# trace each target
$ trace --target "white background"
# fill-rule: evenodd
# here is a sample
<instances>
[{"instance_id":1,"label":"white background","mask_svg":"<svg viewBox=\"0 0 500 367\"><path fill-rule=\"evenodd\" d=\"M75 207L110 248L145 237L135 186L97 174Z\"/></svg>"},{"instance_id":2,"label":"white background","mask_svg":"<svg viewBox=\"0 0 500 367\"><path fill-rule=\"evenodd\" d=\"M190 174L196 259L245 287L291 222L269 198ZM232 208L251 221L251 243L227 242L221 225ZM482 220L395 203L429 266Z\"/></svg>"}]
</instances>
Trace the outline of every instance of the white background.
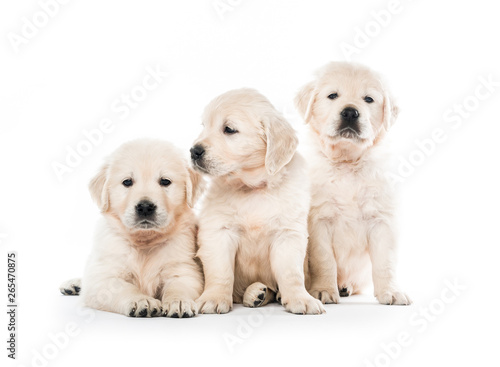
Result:
<instances>
[{"instance_id":1,"label":"white background","mask_svg":"<svg viewBox=\"0 0 500 367\"><path fill-rule=\"evenodd\" d=\"M387 14L389 1L228 1L232 9L220 17L210 1L96 1L69 1L16 52L10 40L12 33L22 37L23 17L31 20L41 9L38 1L3 1L0 7L1 40L0 45L0 204L1 277L6 278L6 251L18 251L19 359L12 366L167 365L285 365L388 366L493 365L498 362L498 235L500 198L498 169L500 124L498 116L499 86L477 103L475 95L481 77L500 81L500 63L498 10L492 1L401 1L398 14L393 14L377 32L373 12ZM228 315L202 315L190 320L137 319L101 312L77 314L77 297L64 297L58 293L59 282L82 274L98 212L87 191L87 183L105 156L125 141L139 137L157 137L172 141L186 151L200 130L200 113L211 98L229 89L245 86L258 88L282 111L303 137L306 130L293 108L292 97L316 68L331 60L346 60L341 44L354 44L357 33L368 28L372 35L351 59L368 65L386 75L402 110L391 136L396 163L413 158L415 170L398 185L400 201L400 235L399 278L402 286L416 302L410 307L379 306L370 293L328 306L326 316L298 316L285 313L279 305L256 310L237 307ZM140 84L148 66L159 66L171 74L124 120L111 108L113 101ZM85 139L82 131L96 128L104 117L113 120L114 127L73 170L58 181L52 162L64 163L68 146L74 148ZM443 129L446 138L423 157L416 142L431 138L435 129ZM6 282L2 279L1 360L6 362ZM458 282L464 288L447 304L439 299L448 282ZM450 123L450 109L467 101L469 108L468 116ZM60 337L60 347L55 347L49 335L61 333L69 325L77 328L77 336ZM401 347L393 345L402 331L412 340ZM419 314L431 305L430 322ZM47 355L46 363L35 358L39 353ZM392 345L392 352L384 352L384 345Z\"/></svg>"}]
</instances>

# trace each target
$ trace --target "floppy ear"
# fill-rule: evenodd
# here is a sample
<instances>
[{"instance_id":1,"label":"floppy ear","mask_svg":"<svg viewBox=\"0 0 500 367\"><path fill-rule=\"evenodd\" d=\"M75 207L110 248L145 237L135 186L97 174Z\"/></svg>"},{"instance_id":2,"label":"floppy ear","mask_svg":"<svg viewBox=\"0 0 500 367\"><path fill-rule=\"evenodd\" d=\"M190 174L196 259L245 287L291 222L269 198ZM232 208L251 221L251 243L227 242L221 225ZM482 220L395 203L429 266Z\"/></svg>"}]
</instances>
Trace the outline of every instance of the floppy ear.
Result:
<instances>
[{"instance_id":1,"label":"floppy ear","mask_svg":"<svg viewBox=\"0 0 500 367\"><path fill-rule=\"evenodd\" d=\"M290 124L276 111L274 111L274 115L270 117L266 117L262 122L264 129L267 144L265 160L265 166L268 174L273 175L289 163L295 153L298 143L298 139L294 130Z\"/></svg>"},{"instance_id":2,"label":"floppy ear","mask_svg":"<svg viewBox=\"0 0 500 367\"><path fill-rule=\"evenodd\" d=\"M395 102L394 98L388 93L387 92L384 96L383 117L383 125L386 131L388 131L390 127L394 124L398 116L399 112L399 108Z\"/></svg>"},{"instance_id":3,"label":"floppy ear","mask_svg":"<svg viewBox=\"0 0 500 367\"><path fill-rule=\"evenodd\" d=\"M92 198L96 203L101 211L102 212L106 212L109 207L109 195L107 187L107 178L108 174L109 164L105 163L107 164L102 165L98 172L89 183L89 190Z\"/></svg>"},{"instance_id":4,"label":"floppy ear","mask_svg":"<svg viewBox=\"0 0 500 367\"><path fill-rule=\"evenodd\" d=\"M188 174L186 184L186 200L188 205L192 208L196 203L199 198L203 192L205 187L205 182L201 174L194 170L190 167L187 168Z\"/></svg>"},{"instance_id":5,"label":"floppy ear","mask_svg":"<svg viewBox=\"0 0 500 367\"><path fill-rule=\"evenodd\" d=\"M294 100L295 105L297 109L303 118L306 123L308 122L311 114L311 109L316 97L315 82L309 82L300 89Z\"/></svg>"}]
</instances>

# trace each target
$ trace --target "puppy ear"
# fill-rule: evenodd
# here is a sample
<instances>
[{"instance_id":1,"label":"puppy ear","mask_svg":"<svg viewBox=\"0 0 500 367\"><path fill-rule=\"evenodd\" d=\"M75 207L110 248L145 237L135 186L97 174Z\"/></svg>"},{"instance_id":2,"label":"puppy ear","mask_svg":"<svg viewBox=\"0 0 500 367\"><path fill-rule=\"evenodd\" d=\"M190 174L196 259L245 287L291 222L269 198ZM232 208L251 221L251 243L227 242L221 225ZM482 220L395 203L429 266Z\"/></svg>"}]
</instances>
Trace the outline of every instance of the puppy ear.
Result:
<instances>
[{"instance_id":1,"label":"puppy ear","mask_svg":"<svg viewBox=\"0 0 500 367\"><path fill-rule=\"evenodd\" d=\"M386 131L388 131L396 121L397 118L399 113L399 108L396 103L393 97L388 93L386 93L384 97L383 116L383 125Z\"/></svg>"},{"instance_id":2,"label":"puppy ear","mask_svg":"<svg viewBox=\"0 0 500 367\"><path fill-rule=\"evenodd\" d=\"M311 115L312 106L315 100L316 96L315 83L313 82L309 82L300 89L294 100L295 105L297 109L306 123L308 122Z\"/></svg>"},{"instance_id":3,"label":"puppy ear","mask_svg":"<svg viewBox=\"0 0 500 367\"><path fill-rule=\"evenodd\" d=\"M105 163L107 164L102 165L99 171L89 183L89 190L92 198L96 203L101 211L102 212L106 212L109 207L109 195L107 187L107 181L108 174L109 164Z\"/></svg>"},{"instance_id":4,"label":"puppy ear","mask_svg":"<svg viewBox=\"0 0 500 367\"><path fill-rule=\"evenodd\" d=\"M273 175L289 163L295 153L298 144L298 140L295 131L289 123L276 110L274 116L265 118L262 122L264 129L267 144L265 160L265 166L268 174Z\"/></svg>"},{"instance_id":5,"label":"puppy ear","mask_svg":"<svg viewBox=\"0 0 500 367\"><path fill-rule=\"evenodd\" d=\"M190 167L187 167L188 173L186 184L186 200L189 207L193 208L199 198L203 192L205 188L206 183L201 174L194 170Z\"/></svg>"}]
</instances>

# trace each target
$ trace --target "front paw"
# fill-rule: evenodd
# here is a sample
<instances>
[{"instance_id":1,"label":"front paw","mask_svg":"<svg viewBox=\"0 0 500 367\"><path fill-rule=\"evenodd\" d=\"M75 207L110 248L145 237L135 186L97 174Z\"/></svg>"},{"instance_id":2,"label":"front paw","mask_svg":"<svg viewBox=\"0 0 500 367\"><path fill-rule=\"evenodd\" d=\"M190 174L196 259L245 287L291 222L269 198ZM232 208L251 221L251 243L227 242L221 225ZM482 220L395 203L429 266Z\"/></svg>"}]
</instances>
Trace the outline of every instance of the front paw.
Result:
<instances>
[{"instance_id":1,"label":"front paw","mask_svg":"<svg viewBox=\"0 0 500 367\"><path fill-rule=\"evenodd\" d=\"M287 298L289 299L282 298L282 303L287 311L296 314L321 314L326 312L323 306L321 301L312 297L312 296L307 293L299 296L295 295L292 297Z\"/></svg>"},{"instance_id":2,"label":"front paw","mask_svg":"<svg viewBox=\"0 0 500 367\"><path fill-rule=\"evenodd\" d=\"M402 292L397 289L389 289L387 290L383 290L378 292L377 291L375 295L379 303L387 305L410 305L412 302L409 296Z\"/></svg>"},{"instance_id":3,"label":"front paw","mask_svg":"<svg viewBox=\"0 0 500 367\"><path fill-rule=\"evenodd\" d=\"M340 298L339 293L337 288L314 288L308 291L315 298L319 300L324 304L336 304L340 302Z\"/></svg>"},{"instance_id":4,"label":"front paw","mask_svg":"<svg viewBox=\"0 0 500 367\"><path fill-rule=\"evenodd\" d=\"M196 301L198 308L198 312L202 314L221 314L228 313L232 308L232 296L225 295L221 294L211 293L204 292Z\"/></svg>"},{"instance_id":5,"label":"front paw","mask_svg":"<svg viewBox=\"0 0 500 367\"><path fill-rule=\"evenodd\" d=\"M168 299L168 298L163 301L162 307L163 309L163 316L174 318L191 318L197 314L197 308L196 304L193 300L185 299Z\"/></svg>"},{"instance_id":6,"label":"front paw","mask_svg":"<svg viewBox=\"0 0 500 367\"><path fill-rule=\"evenodd\" d=\"M130 302L126 304L125 309L123 313L127 316L134 317L156 317L161 316L162 311L161 302L155 298L149 297L144 297Z\"/></svg>"}]
</instances>

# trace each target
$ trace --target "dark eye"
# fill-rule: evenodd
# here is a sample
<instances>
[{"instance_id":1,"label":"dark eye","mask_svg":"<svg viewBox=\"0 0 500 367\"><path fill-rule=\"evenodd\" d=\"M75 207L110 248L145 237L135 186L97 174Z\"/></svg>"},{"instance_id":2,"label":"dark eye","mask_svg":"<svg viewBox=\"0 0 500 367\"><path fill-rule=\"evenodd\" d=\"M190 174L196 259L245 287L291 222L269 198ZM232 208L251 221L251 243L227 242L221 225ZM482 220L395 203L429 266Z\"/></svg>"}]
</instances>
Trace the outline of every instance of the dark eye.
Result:
<instances>
[{"instance_id":1,"label":"dark eye","mask_svg":"<svg viewBox=\"0 0 500 367\"><path fill-rule=\"evenodd\" d=\"M161 179L160 180L160 184L161 186L165 186L165 187L170 185L172 182L168 179L163 178Z\"/></svg>"},{"instance_id":2,"label":"dark eye","mask_svg":"<svg viewBox=\"0 0 500 367\"><path fill-rule=\"evenodd\" d=\"M132 179L124 179L126 180L122 181L123 186L128 187L132 186L133 184L133 183Z\"/></svg>"},{"instance_id":3,"label":"dark eye","mask_svg":"<svg viewBox=\"0 0 500 367\"><path fill-rule=\"evenodd\" d=\"M229 127L230 126L226 126L224 129L224 133L230 135L237 133L238 133L238 131Z\"/></svg>"},{"instance_id":4,"label":"dark eye","mask_svg":"<svg viewBox=\"0 0 500 367\"><path fill-rule=\"evenodd\" d=\"M365 96L364 99L365 102L370 103L374 102L373 98L369 97L370 96Z\"/></svg>"},{"instance_id":5,"label":"dark eye","mask_svg":"<svg viewBox=\"0 0 500 367\"><path fill-rule=\"evenodd\" d=\"M338 94L337 93L333 93L329 95L328 98L333 100L337 98L338 96Z\"/></svg>"}]
</instances>

